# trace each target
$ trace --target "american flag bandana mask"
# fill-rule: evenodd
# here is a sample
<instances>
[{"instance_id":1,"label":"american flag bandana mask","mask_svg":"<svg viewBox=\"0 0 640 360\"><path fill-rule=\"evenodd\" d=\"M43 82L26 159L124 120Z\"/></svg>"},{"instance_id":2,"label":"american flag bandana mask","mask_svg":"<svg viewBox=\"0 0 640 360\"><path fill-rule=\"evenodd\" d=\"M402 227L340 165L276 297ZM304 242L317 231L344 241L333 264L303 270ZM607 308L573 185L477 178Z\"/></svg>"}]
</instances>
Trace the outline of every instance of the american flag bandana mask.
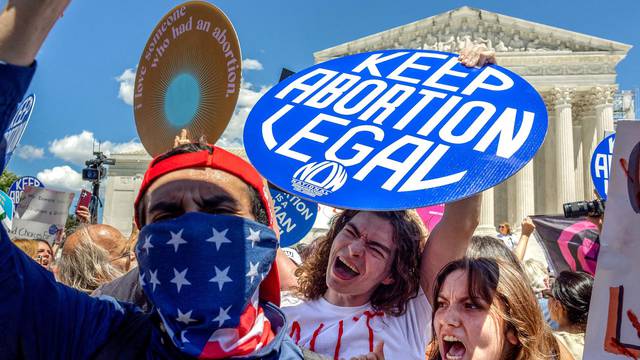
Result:
<instances>
[{"instance_id":1,"label":"american flag bandana mask","mask_svg":"<svg viewBox=\"0 0 640 360\"><path fill-rule=\"evenodd\" d=\"M241 217L191 212L172 220L162 221L144 226L141 230L136 248L136 253L140 270L140 284L162 319L167 333L176 347L186 354L201 358L220 358L248 355L266 345L274 336L269 323L258 302L258 286L268 273L275 258L278 242L273 230L262 224Z\"/></svg>"}]
</instances>

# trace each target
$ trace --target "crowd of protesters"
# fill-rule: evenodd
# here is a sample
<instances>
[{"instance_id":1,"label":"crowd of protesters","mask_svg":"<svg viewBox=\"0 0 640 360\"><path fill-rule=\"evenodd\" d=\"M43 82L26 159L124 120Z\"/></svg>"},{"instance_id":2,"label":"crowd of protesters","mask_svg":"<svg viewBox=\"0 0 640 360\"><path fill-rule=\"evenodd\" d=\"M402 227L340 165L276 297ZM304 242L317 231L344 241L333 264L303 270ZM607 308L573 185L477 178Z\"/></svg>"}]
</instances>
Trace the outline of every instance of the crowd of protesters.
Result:
<instances>
[{"instance_id":1,"label":"crowd of protesters","mask_svg":"<svg viewBox=\"0 0 640 360\"><path fill-rule=\"evenodd\" d=\"M523 220L521 238L514 237L508 224L500 225L498 237L473 237L479 218L481 197L475 196L448 204L441 221L429 234L414 210L379 212L343 210L334 217L326 234L295 251L278 249L272 205L263 180L248 162L209 143L184 141L184 133L173 149L153 160L145 174L135 208L134 234L128 239L109 225L89 224L86 208L76 210L84 224L66 238L60 249L54 249L45 241L14 239L12 243L4 229L0 234L0 316L6 333L0 341L0 358L120 359L143 358L344 359L581 359L593 278L585 273L561 272L553 278L545 266L530 260L522 262L534 226L530 219ZM34 58L47 34L68 4L68 0L10 1L0 17L0 129L5 130L12 110L24 94L36 67ZM490 53L464 52L460 60L467 66L481 66L493 60Z\"/></svg>"}]
</instances>

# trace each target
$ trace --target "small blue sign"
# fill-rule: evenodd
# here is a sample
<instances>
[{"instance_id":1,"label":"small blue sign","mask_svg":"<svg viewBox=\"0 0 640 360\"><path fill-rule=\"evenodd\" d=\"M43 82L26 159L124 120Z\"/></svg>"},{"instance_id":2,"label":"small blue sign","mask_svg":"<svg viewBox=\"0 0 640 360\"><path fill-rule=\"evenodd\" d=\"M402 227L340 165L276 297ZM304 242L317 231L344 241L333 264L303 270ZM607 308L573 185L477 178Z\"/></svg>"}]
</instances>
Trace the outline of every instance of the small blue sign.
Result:
<instances>
[{"instance_id":1,"label":"small blue sign","mask_svg":"<svg viewBox=\"0 0 640 360\"><path fill-rule=\"evenodd\" d=\"M54 224L53 224L49 227L48 231L49 235L55 235L57 233L58 229L58 227Z\"/></svg>"},{"instance_id":2,"label":"small blue sign","mask_svg":"<svg viewBox=\"0 0 640 360\"><path fill-rule=\"evenodd\" d=\"M270 192L274 202L274 210L280 232L280 247L287 247L291 246L302 240L307 233L311 230L317 216L318 206L316 203L302 199L299 197L270 187Z\"/></svg>"},{"instance_id":3,"label":"small blue sign","mask_svg":"<svg viewBox=\"0 0 640 360\"><path fill-rule=\"evenodd\" d=\"M9 195L15 205L19 203L21 195L27 185L28 186L44 188L44 184L36 178L31 176L24 176L15 181L9 188Z\"/></svg>"},{"instance_id":4,"label":"small blue sign","mask_svg":"<svg viewBox=\"0 0 640 360\"><path fill-rule=\"evenodd\" d=\"M263 95L249 114L244 130L244 143L248 157L261 174L278 187L293 194L333 207L378 210L415 208L444 203L467 197L496 185L510 177L531 160L543 142L548 126L547 112L543 100L533 87L513 72L495 65L469 69L459 63L455 54L422 50L382 50L348 56L318 64L288 77Z\"/></svg>"},{"instance_id":5,"label":"small blue sign","mask_svg":"<svg viewBox=\"0 0 640 360\"><path fill-rule=\"evenodd\" d=\"M12 229L12 222L14 215L14 204L11 198L7 194L0 190L0 222L4 225L6 230L9 231Z\"/></svg>"},{"instance_id":6,"label":"small blue sign","mask_svg":"<svg viewBox=\"0 0 640 360\"><path fill-rule=\"evenodd\" d=\"M26 129L35 104L35 95L31 94L18 105L16 113L4 134L6 145L5 168L9 161L12 155L19 143Z\"/></svg>"},{"instance_id":7,"label":"small blue sign","mask_svg":"<svg viewBox=\"0 0 640 360\"><path fill-rule=\"evenodd\" d=\"M592 181L597 192L603 200L607 200L608 183L615 139L615 134L611 134L602 140L595 149L591 159L591 175Z\"/></svg>"}]
</instances>

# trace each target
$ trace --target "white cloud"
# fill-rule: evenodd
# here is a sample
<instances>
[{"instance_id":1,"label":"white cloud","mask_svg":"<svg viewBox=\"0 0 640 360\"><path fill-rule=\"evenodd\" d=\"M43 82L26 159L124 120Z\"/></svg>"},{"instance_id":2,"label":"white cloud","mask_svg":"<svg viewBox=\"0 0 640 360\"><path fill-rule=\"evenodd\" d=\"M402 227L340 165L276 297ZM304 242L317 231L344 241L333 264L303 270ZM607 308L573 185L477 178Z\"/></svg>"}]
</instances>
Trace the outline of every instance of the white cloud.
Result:
<instances>
[{"instance_id":1,"label":"white cloud","mask_svg":"<svg viewBox=\"0 0 640 360\"><path fill-rule=\"evenodd\" d=\"M77 172L70 167L66 165L64 166L57 166L50 169L45 169L42 171L37 173L36 177L44 183L46 187L69 191L79 191L83 183L82 176L79 172Z\"/></svg>"},{"instance_id":2,"label":"white cloud","mask_svg":"<svg viewBox=\"0 0 640 360\"><path fill-rule=\"evenodd\" d=\"M243 128L250 111L264 93L268 91L270 87L264 86L258 89L248 82L242 81L237 104L231 119L225 131L217 143L217 145L225 147L237 147L243 145Z\"/></svg>"},{"instance_id":3,"label":"white cloud","mask_svg":"<svg viewBox=\"0 0 640 360\"><path fill-rule=\"evenodd\" d=\"M118 97L119 98L129 105L133 105L134 86L136 73L136 69L128 68L119 76L115 79L120 83Z\"/></svg>"},{"instance_id":4,"label":"white cloud","mask_svg":"<svg viewBox=\"0 0 640 360\"><path fill-rule=\"evenodd\" d=\"M97 149L97 142L92 132L84 130L80 134L68 135L61 139L55 139L50 143L49 150L55 156L64 160L77 164L83 165L86 160L92 158L92 154L94 141L96 141L96 151ZM124 143L114 143L110 141L100 142L100 150L106 154L138 151L144 149L141 143L132 140Z\"/></svg>"},{"instance_id":5,"label":"white cloud","mask_svg":"<svg viewBox=\"0 0 640 360\"><path fill-rule=\"evenodd\" d=\"M247 58L242 60L242 68L245 70L263 70L263 66L258 60L254 59Z\"/></svg>"},{"instance_id":6,"label":"white cloud","mask_svg":"<svg viewBox=\"0 0 640 360\"><path fill-rule=\"evenodd\" d=\"M20 158L25 160L29 160L40 159L44 157L44 148L35 147L31 145L19 145L15 151L14 154Z\"/></svg>"}]
</instances>

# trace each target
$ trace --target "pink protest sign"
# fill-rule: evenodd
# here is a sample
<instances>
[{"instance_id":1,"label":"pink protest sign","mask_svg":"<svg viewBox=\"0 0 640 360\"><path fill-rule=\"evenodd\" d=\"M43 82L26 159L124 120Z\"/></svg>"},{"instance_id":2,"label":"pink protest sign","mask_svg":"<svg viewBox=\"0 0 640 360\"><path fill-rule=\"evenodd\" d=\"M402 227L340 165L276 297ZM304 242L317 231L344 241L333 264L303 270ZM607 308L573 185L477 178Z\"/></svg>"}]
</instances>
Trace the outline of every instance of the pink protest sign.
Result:
<instances>
[{"instance_id":1,"label":"pink protest sign","mask_svg":"<svg viewBox=\"0 0 640 360\"><path fill-rule=\"evenodd\" d=\"M445 206L444 204L440 204L416 209L419 215L423 222L427 227L429 231L432 231L435 226L442 218Z\"/></svg>"}]
</instances>

